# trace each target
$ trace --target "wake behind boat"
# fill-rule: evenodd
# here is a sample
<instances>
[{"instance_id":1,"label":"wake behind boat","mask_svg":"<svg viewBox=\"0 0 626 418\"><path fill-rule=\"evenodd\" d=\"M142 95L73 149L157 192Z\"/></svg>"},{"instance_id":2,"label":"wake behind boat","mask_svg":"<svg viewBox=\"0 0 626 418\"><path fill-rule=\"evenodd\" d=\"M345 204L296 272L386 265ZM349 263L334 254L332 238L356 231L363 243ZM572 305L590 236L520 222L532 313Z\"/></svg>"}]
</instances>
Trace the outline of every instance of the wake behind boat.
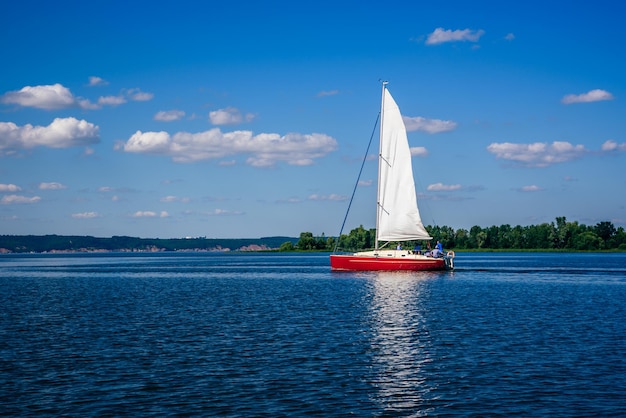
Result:
<instances>
[{"instance_id":1,"label":"wake behind boat","mask_svg":"<svg viewBox=\"0 0 626 418\"><path fill-rule=\"evenodd\" d=\"M454 253L450 252L444 255L441 251L428 252L428 256L417 251L384 249L381 243L429 240L433 239L426 230L422 222L418 208L409 146L405 127L399 108L386 87L387 82L383 82L380 121L380 132L376 227L375 248L370 251L364 251L351 254L331 254L330 259L331 270L371 271L380 270L427 271L452 269L454 265Z\"/></svg>"}]
</instances>

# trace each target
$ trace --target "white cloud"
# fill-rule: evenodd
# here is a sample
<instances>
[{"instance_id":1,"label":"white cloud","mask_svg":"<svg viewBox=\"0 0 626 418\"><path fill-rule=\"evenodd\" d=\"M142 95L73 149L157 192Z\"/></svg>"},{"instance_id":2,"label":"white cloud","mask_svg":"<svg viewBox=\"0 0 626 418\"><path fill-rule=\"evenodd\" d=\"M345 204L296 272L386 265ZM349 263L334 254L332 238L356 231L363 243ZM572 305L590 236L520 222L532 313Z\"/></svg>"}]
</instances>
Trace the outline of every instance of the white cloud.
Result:
<instances>
[{"instance_id":1,"label":"white cloud","mask_svg":"<svg viewBox=\"0 0 626 418\"><path fill-rule=\"evenodd\" d=\"M319 201L344 201L348 199L348 197L347 196L335 194L325 195L324 195L313 194L308 197L308 200Z\"/></svg>"},{"instance_id":2,"label":"white cloud","mask_svg":"<svg viewBox=\"0 0 626 418\"><path fill-rule=\"evenodd\" d=\"M432 134L454 130L457 126L457 122L435 119L429 119L422 117L402 117L408 132L415 131L423 131Z\"/></svg>"},{"instance_id":3,"label":"white cloud","mask_svg":"<svg viewBox=\"0 0 626 418\"><path fill-rule=\"evenodd\" d=\"M333 151L338 147L335 138L322 134L302 134L292 133L282 136L275 134L261 134L255 135L250 131L236 131L224 133L217 127L207 131L196 133L179 132L171 136L166 132L144 132L138 131L125 143L119 143L115 148L127 152L155 154L170 156L175 162L184 163L223 158L227 156L239 154L247 154L251 155L246 161L249 165L257 167L267 167L275 165L278 161L284 161L291 165L311 165L315 158L320 158Z\"/></svg>"},{"instance_id":4,"label":"white cloud","mask_svg":"<svg viewBox=\"0 0 626 418\"><path fill-rule=\"evenodd\" d=\"M137 218L142 218L146 217L149 218L158 217L162 218L169 217L169 213L165 211L162 211L159 213L152 211L138 211L133 214L130 216Z\"/></svg>"},{"instance_id":5,"label":"white cloud","mask_svg":"<svg viewBox=\"0 0 626 418\"><path fill-rule=\"evenodd\" d=\"M11 122L0 122L0 156L5 150L9 151L23 149L28 149L40 146L52 148L65 148L77 146L83 146L99 142L99 127L84 120L78 120L72 117L67 118L56 118L49 126L33 126L29 124L22 126L18 126Z\"/></svg>"},{"instance_id":6,"label":"white cloud","mask_svg":"<svg viewBox=\"0 0 626 418\"><path fill-rule=\"evenodd\" d=\"M39 184L39 189L42 190L58 190L64 189L68 188L64 185L60 183L56 182L43 182Z\"/></svg>"},{"instance_id":7,"label":"white cloud","mask_svg":"<svg viewBox=\"0 0 626 418\"><path fill-rule=\"evenodd\" d=\"M248 122L254 119L254 114L249 114L245 115L245 118L237 108L231 107L227 107L227 108L209 112L209 119L212 124L217 125L230 125L242 123L244 120Z\"/></svg>"},{"instance_id":8,"label":"white cloud","mask_svg":"<svg viewBox=\"0 0 626 418\"><path fill-rule=\"evenodd\" d=\"M186 197L181 197L173 196L169 195L171 196L166 196L160 199L160 201L165 203L178 202L187 203L191 200L190 199Z\"/></svg>"},{"instance_id":9,"label":"white cloud","mask_svg":"<svg viewBox=\"0 0 626 418\"><path fill-rule=\"evenodd\" d=\"M101 96L98 100L98 106L101 107L106 105L111 106L117 106L121 104L123 104L127 102L126 98L120 95L116 96Z\"/></svg>"},{"instance_id":10,"label":"white cloud","mask_svg":"<svg viewBox=\"0 0 626 418\"><path fill-rule=\"evenodd\" d=\"M358 182L358 186L367 187L372 186L373 182L374 181L370 179L368 180L361 180Z\"/></svg>"},{"instance_id":11,"label":"white cloud","mask_svg":"<svg viewBox=\"0 0 626 418\"><path fill-rule=\"evenodd\" d=\"M89 99L74 96L70 90L62 85L58 83L52 85L26 86L17 91L9 91L0 97L0 102L7 104L14 104L25 107L31 107L48 110L55 110L76 107L87 110L91 110L100 109L104 106L116 106L127 102L127 98L134 101L147 101L152 99L154 95L150 93L143 92L139 89L128 89L116 96L101 96L96 103L92 103ZM97 77L90 77L90 86L107 84L105 81Z\"/></svg>"},{"instance_id":12,"label":"white cloud","mask_svg":"<svg viewBox=\"0 0 626 418\"><path fill-rule=\"evenodd\" d=\"M94 76L90 76L89 79L89 86L102 86L110 84L105 80L100 77Z\"/></svg>"},{"instance_id":13,"label":"white cloud","mask_svg":"<svg viewBox=\"0 0 626 418\"><path fill-rule=\"evenodd\" d=\"M571 94L564 96L561 101L564 104L584 103L600 101L611 100L614 98L612 94L604 90L596 89L579 95Z\"/></svg>"},{"instance_id":14,"label":"white cloud","mask_svg":"<svg viewBox=\"0 0 626 418\"><path fill-rule=\"evenodd\" d=\"M426 45L434 45L443 43L447 42L468 41L473 42L477 42L484 33L485 33L483 29L475 31L470 29L458 30L445 30L442 28L437 28L430 34L429 34L426 40Z\"/></svg>"},{"instance_id":15,"label":"white cloud","mask_svg":"<svg viewBox=\"0 0 626 418\"><path fill-rule=\"evenodd\" d=\"M626 143L624 143L618 144L616 141L612 140L606 140L602 145L601 149L606 152L619 151L626 151Z\"/></svg>"},{"instance_id":16,"label":"white cloud","mask_svg":"<svg viewBox=\"0 0 626 418\"><path fill-rule=\"evenodd\" d=\"M166 122L174 121L182 119L185 115L185 111L175 110L171 110L167 111L160 111L156 113L153 119L157 121L161 121Z\"/></svg>"},{"instance_id":17,"label":"white cloud","mask_svg":"<svg viewBox=\"0 0 626 418\"><path fill-rule=\"evenodd\" d=\"M14 192L21 191L21 189L19 186L12 184L0 184L0 192Z\"/></svg>"},{"instance_id":18,"label":"white cloud","mask_svg":"<svg viewBox=\"0 0 626 418\"><path fill-rule=\"evenodd\" d=\"M508 33L505 37L504 39L510 41L514 40L515 39L515 35L512 33Z\"/></svg>"},{"instance_id":19,"label":"white cloud","mask_svg":"<svg viewBox=\"0 0 626 418\"><path fill-rule=\"evenodd\" d=\"M128 98L133 101L147 101L151 100L154 96L154 94L145 92L142 92L139 88L135 88L133 89L129 89L126 91L127 95Z\"/></svg>"},{"instance_id":20,"label":"white cloud","mask_svg":"<svg viewBox=\"0 0 626 418\"><path fill-rule=\"evenodd\" d=\"M138 218L145 217L156 217L157 215L157 213L153 211L137 211L131 216L134 217Z\"/></svg>"},{"instance_id":21,"label":"white cloud","mask_svg":"<svg viewBox=\"0 0 626 418\"><path fill-rule=\"evenodd\" d=\"M426 148L424 147L411 147L410 150L411 156L415 156L424 157L428 155L428 152Z\"/></svg>"},{"instance_id":22,"label":"white cloud","mask_svg":"<svg viewBox=\"0 0 626 418\"><path fill-rule=\"evenodd\" d=\"M78 213L71 214L72 218L79 219L90 219L100 217L100 215L96 212L92 212L94 211L90 212L86 212Z\"/></svg>"},{"instance_id":23,"label":"white cloud","mask_svg":"<svg viewBox=\"0 0 626 418\"><path fill-rule=\"evenodd\" d=\"M0 102L8 104L16 104L25 107L31 107L49 110L68 108L77 105L76 100L69 89L57 83L53 85L31 86L26 86L18 91L11 91L6 93L0 97Z\"/></svg>"},{"instance_id":24,"label":"white cloud","mask_svg":"<svg viewBox=\"0 0 626 418\"><path fill-rule=\"evenodd\" d=\"M445 185L442 183L436 183L428 186L427 189L429 191L457 191L461 189L463 187L459 184L449 185Z\"/></svg>"},{"instance_id":25,"label":"white cloud","mask_svg":"<svg viewBox=\"0 0 626 418\"><path fill-rule=\"evenodd\" d=\"M37 203L42 199L38 196L29 197L18 195L4 195L0 201L0 204L8 205L9 204L24 204Z\"/></svg>"},{"instance_id":26,"label":"white cloud","mask_svg":"<svg viewBox=\"0 0 626 418\"><path fill-rule=\"evenodd\" d=\"M207 213L207 215L212 216L237 216L245 214L243 213L245 212L237 211L233 211L221 209L215 209L214 211Z\"/></svg>"},{"instance_id":27,"label":"white cloud","mask_svg":"<svg viewBox=\"0 0 626 418\"><path fill-rule=\"evenodd\" d=\"M299 198L295 197L289 197L291 198L277 200L277 203L288 204L295 204L300 203L303 201Z\"/></svg>"},{"instance_id":28,"label":"white cloud","mask_svg":"<svg viewBox=\"0 0 626 418\"><path fill-rule=\"evenodd\" d=\"M581 157L589 152L581 145L573 145L568 142L556 141L551 144L543 143L521 144L507 143L492 143L487 147L487 151L493 154L499 159L503 159L517 162L523 165L531 167L543 167L557 163L567 162Z\"/></svg>"},{"instance_id":29,"label":"white cloud","mask_svg":"<svg viewBox=\"0 0 626 418\"><path fill-rule=\"evenodd\" d=\"M536 185L527 185L529 186L524 186L519 189L519 191L524 192L534 192L541 191L544 189Z\"/></svg>"}]
</instances>

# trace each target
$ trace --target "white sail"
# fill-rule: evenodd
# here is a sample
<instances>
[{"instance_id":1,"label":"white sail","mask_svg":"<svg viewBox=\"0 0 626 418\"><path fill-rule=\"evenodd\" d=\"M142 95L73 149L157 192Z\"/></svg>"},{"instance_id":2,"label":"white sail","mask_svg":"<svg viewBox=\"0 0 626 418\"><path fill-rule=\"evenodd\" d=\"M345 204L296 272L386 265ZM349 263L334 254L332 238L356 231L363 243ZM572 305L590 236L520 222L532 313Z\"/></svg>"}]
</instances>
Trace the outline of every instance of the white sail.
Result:
<instances>
[{"instance_id":1,"label":"white sail","mask_svg":"<svg viewBox=\"0 0 626 418\"><path fill-rule=\"evenodd\" d=\"M378 241L394 241L427 240L432 239L423 226L418 209L412 167L410 150L405 127L399 108L387 89L383 86L383 95L381 117L381 126L379 168L378 214L377 235Z\"/></svg>"}]
</instances>

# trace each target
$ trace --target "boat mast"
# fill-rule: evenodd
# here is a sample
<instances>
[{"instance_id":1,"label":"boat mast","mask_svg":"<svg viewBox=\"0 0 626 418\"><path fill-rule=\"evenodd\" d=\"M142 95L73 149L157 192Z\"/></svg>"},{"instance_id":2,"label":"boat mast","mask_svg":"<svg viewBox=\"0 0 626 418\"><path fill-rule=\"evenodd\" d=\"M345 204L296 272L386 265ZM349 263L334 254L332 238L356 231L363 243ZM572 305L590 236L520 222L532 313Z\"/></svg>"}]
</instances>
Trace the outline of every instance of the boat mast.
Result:
<instances>
[{"instance_id":1,"label":"boat mast","mask_svg":"<svg viewBox=\"0 0 626 418\"><path fill-rule=\"evenodd\" d=\"M382 148L382 139L384 119L384 101L386 85L388 84L388 81L382 81L381 107L380 114L380 120L379 147L378 170L377 195L376 222L375 249L377 252L379 248L378 236L380 216L382 208L380 200L381 198L380 194L381 190L381 164L383 163Z\"/></svg>"}]
</instances>

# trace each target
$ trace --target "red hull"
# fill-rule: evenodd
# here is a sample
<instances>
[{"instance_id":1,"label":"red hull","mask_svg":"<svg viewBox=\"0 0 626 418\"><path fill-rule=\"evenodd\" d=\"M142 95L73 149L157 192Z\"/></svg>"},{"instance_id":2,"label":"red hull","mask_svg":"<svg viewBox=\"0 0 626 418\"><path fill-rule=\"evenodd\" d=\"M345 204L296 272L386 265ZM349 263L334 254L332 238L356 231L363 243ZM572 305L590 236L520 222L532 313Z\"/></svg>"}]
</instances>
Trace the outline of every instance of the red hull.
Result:
<instances>
[{"instance_id":1,"label":"red hull","mask_svg":"<svg viewBox=\"0 0 626 418\"><path fill-rule=\"evenodd\" d=\"M421 258L417 259L403 258L367 257L351 255L331 255L330 258L331 269L342 271L429 271L446 270L447 267L444 258Z\"/></svg>"}]
</instances>

